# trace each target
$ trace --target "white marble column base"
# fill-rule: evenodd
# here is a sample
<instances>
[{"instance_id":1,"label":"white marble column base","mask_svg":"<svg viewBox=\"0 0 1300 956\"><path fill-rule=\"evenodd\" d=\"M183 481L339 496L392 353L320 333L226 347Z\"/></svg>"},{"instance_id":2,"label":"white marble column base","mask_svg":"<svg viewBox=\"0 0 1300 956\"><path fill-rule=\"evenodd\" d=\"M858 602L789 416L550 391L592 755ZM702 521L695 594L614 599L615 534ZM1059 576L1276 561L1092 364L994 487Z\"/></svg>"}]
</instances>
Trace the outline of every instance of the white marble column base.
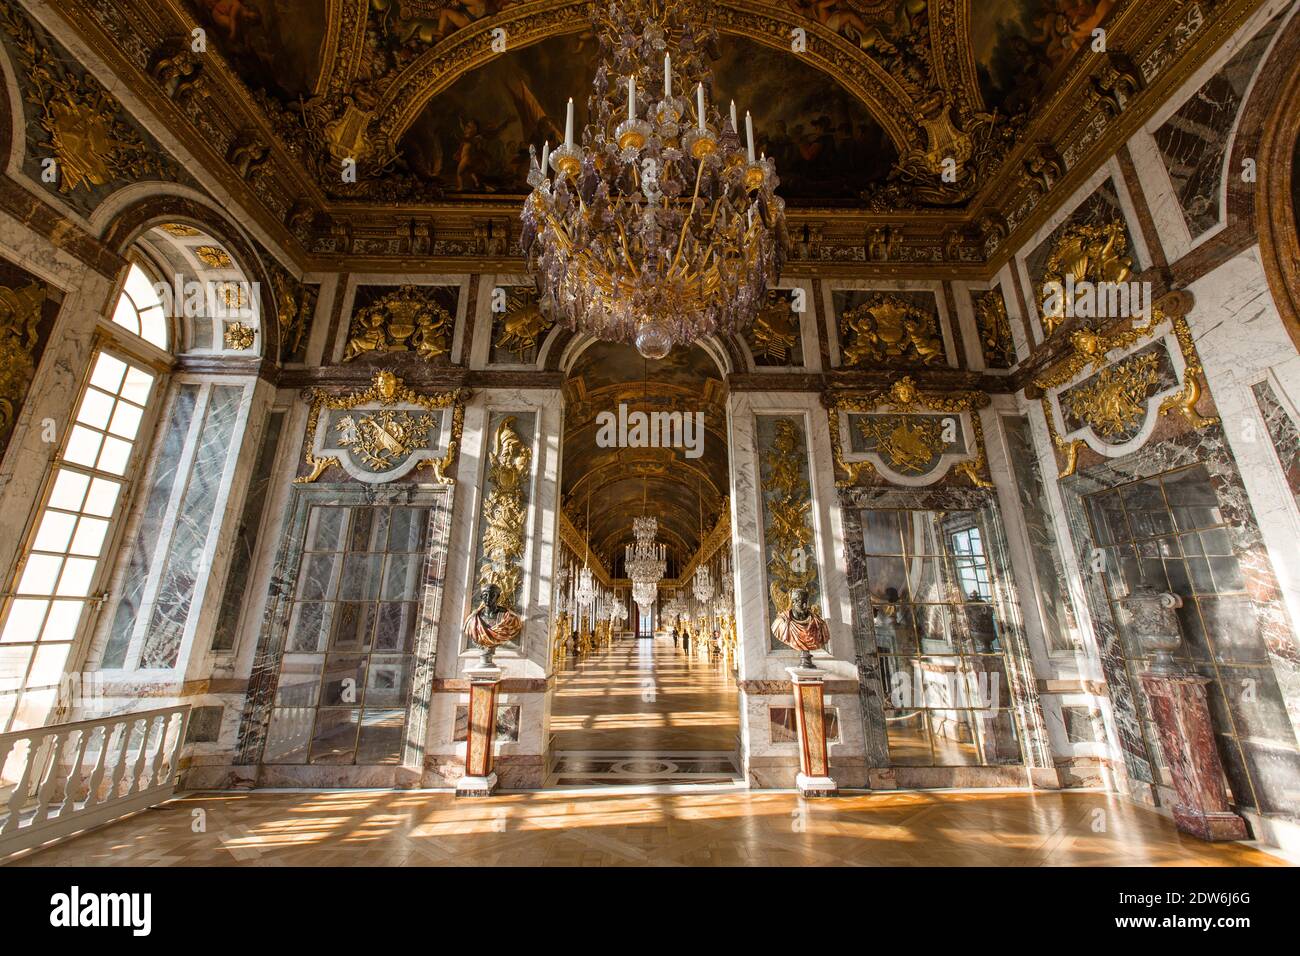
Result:
<instances>
[{"instance_id":1,"label":"white marble column base","mask_svg":"<svg viewBox=\"0 0 1300 956\"><path fill-rule=\"evenodd\" d=\"M456 791L456 797L486 797L492 795L498 785L498 777L495 771L485 777L465 776L457 782Z\"/></svg>"},{"instance_id":2,"label":"white marble column base","mask_svg":"<svg viewBox=\"0 0 1300 956\"><path fill-rule=\"evenodd\" d=\"M796 784L801 797L822 797L833 796L838 793L838 785L831 777L811 777L799 772L796 777Z\"/></svg>"}]
</instances>

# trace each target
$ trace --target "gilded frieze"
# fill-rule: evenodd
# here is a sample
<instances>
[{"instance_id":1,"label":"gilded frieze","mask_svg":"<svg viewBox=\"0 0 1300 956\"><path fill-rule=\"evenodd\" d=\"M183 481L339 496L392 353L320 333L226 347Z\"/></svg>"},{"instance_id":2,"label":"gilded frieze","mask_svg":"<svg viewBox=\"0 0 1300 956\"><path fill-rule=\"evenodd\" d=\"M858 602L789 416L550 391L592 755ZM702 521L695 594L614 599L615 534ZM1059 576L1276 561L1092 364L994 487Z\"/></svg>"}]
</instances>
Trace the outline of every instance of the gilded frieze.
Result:
<instances>
[{"instance_id":1,"label":"gilded frieze","mask_svg":"<svg viewBox=\"0 0 1300 956\"><path fill-rule=\"evenodd\" d=\"M877 464L903 479L926 478L921 484L932 484L942 479L947 472L942 465L952 461L951 472L964 478L972 487L992 488L987 472L983 432L978 410L990 402L987 394L977 391L933 391L921 389L911 376L903 376L887 388L870 391L832 391L825 396L834 462L845 477L836 480L837 488L851 488L873 474L886 481ZM842 421L851 429L846 443L842 430Z\"/></svg>"},{"instance_id":2,"label":"gilded frieze","mask_svg":"<svg viewBox=\"0 0 1300 956\"><path fill-rule=\"evenodd\" d=\"M407 285L386 291L372 289L358 290L357 303L350 324L342 361L350 362L359 358L387 356L392 353L409 352L429 362L449 356L453 336L456 290L451 288Z\"/></svg>"},{"instance_id":3,"label":"gilded frieze","mask_svg":"<svg viewBox=\"0 0 1300 956\"><path fill-rule=\"evenodd\" d=\"M836 298L842 365L848 368L876 368L882 366L939 366L945 364L946 358L937 312L933 311L933 296L912 294L837 292ZM927 299L931 309L922 308L918 303Z\"/></svg>"},{"instance_id":4,"label":"gilded frieze","mask_svg":"<svg viewBox=\"0 0 1300 956\"><path fill-rule=\"evenodd\" d=\"M349 392L312 389L308 395L310 403L304 448L305 473L293 481L301 485L316 482L331 467L337 467L356 480L372 484L397 480L420 468L431 468L435 484L454 485L451 471L457 461L468 389L431 393L416 392L389 369L376 370L370 387ZM443 418L427 412L452 409L450 431L441 456Z\"/></svg>"}]
</instances>

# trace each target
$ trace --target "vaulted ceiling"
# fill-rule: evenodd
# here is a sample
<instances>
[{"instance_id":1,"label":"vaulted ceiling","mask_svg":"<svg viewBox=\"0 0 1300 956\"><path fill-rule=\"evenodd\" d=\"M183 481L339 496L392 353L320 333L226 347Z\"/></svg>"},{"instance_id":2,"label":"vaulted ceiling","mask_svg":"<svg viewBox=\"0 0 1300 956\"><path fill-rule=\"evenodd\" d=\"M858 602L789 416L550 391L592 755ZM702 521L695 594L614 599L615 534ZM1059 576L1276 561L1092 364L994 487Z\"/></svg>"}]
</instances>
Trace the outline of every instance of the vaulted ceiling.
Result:
<instances>
[{"instance_id":1,"label":"vaulted ceiling","mask_svg":"<svg viewBox=\"0 0 1300 956\"><path fill-rule=\"evenodd\" d=\"M660 535L677 567L684 565L699 547L701 526L706 533L721 515L729 482L726 437L725 388L719 368L701 348L677 349L661 361L646 361L630 346L613 343L592 343L574 362L565 385L566 405L563 456L562 502L567 514L580 533L590 527L589 539L593 549L618 576L623 546L632 542L632 519L644 511L659 518ZM602 412L617 414L620 404L630 413L662 411L704 415L705 429L697 457L687 456L685 448L604 446L600 432Z\"/></svg>"},{"instance_id":2,"label":"vaulted ceiling","mask_svg":"<svg viewBox=\"0 0 1300 956\"><path fill-rule=\"evenodd\" d=\"M753 111L764 149L777 159L785 196L794 206L960 208L986 182L1028 116L1050 91L1065 65L1110 13L1115 0L726 0L708 6L722 37L714 60L715 94ZM558 138L565 102L571 95L583 110L597 50L583 0L471 0L324 0L325 9L292 0L183 0L261 102L282 135L296 141L327 193L340 198L432 200L516 197L524 192L528 145ZM386 174L343 183L332 166L349 155ZM955 176L944 177L946 159L956 160ZM500 37L504 52L487 41Z\"/></svg>"}]
</instances>

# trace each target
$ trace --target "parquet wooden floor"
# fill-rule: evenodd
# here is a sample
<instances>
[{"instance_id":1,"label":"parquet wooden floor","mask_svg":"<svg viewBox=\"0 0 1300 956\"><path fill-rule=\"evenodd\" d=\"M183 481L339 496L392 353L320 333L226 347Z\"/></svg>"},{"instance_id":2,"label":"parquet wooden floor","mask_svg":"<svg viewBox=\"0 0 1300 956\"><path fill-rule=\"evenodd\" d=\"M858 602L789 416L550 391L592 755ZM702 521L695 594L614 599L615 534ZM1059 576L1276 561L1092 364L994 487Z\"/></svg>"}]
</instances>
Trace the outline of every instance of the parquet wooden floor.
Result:
<instances>
[{"instance_id":1,"label":"parquet wooden floor","mask_svg":"<svg viewBox=\"0 0 1300 956\"><path fill-rule=\"evenodd\" d=\"M1159 814L1099 793L936 792L850 795L807 803L791 793L759 792L582 795L560 792L519 793L482 800L458 800L451 794L425 792L197 793L14 862L10 865L147 866L556 865L560 866L681 865L853 866L962 865L1031 866L1104 865L1283 866L1280 860L1241 844L1207 844L1181 834Z\"/></svg>"},{"instance_id":2,"label":"parquet wooden floor","mask_svg":"<svg viewBox=\"0 0 1300 956\"><path fill-rule=\"evenodd\" d=\"M737 688L726 665L676 650L667 636L653 639L623 639L559 672L551 724L555 751L628 753L699 752L734 752L739 731Z\"/></svg>"}]
</instances>

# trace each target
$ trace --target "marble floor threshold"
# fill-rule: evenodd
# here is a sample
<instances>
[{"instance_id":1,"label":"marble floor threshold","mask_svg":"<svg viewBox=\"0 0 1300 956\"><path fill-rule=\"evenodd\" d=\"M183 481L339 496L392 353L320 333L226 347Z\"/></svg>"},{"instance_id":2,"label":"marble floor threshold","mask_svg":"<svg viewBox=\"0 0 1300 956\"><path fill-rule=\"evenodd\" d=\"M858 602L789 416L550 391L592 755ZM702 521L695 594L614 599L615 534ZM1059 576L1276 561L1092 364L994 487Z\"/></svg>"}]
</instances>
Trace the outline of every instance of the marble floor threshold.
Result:
<instances>
[{"instance_id":1,"label":"marble floor threshold","mask_svg":"<svg viewBox=\"0 0 1300 956\"><path fill-rule=\"evenodd\" d=\"M556 753L552 768L544 784L544 789L560 789L606 787L638 788L670 786L675 790L680 787L702 787L745 788L745 780L730 752L686 751L641 752L637 751L562 751Z\"/></svg>"}]
</instances>

